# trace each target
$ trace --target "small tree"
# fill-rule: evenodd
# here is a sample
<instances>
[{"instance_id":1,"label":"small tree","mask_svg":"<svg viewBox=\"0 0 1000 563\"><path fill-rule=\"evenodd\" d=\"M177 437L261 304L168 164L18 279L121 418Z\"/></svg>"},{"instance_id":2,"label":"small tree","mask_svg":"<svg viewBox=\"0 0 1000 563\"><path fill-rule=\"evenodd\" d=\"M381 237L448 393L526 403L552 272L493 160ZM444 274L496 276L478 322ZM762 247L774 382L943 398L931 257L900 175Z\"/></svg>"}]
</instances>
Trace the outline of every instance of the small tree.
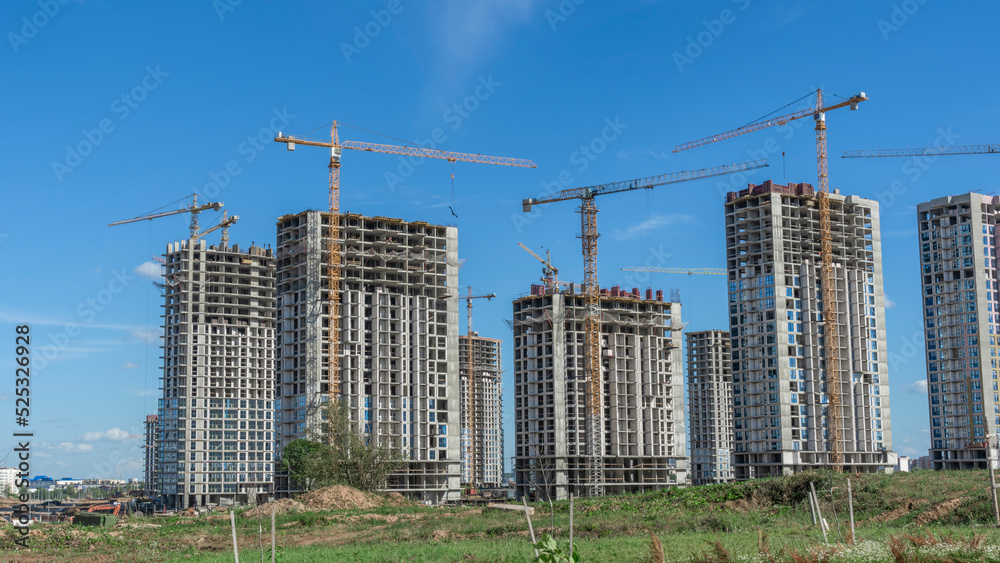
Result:
<instances>
[{"instance_id":1,"label":"small tree","mask_svg":"<svg viewBox=\"0 0 1000 563\"><path fill-rule=\"evenodd\" d=\"M301 486L307 491L317 487L323 487L329 479L329 467L331 463L329 448L324 443L303 439L297 439L292 441L284 448L279 468L286 472L290 478Z\"/></svg>"},{"instance_id":2,"label":"small tree","mask_svg":"<svg viewBox=\"0 0 1000 563\"><path fill-rule=\"evenodd\" d=\"M397 442L386 436L382 440L367 427L362 431L354 428L350 420L350 411L346 401L341 400L328 403L324 406L325 421L323 431L324 442L330 450L332 474L331 478L333 482L350 486L366 492L377 492L383 490L389 476L403 467L403 459Z\"/></svg>"},{"instance_id":3,"label":"small tree","mask_svg":"<svg viewBox=\"0 0 1000 563\"><path fill-rule=\"evenodd\" d=\"M279 468L287 472L290 478L306 491L333 485L342 484L367 492L377 492L383 489L389 476L403 466L403 458L396 443L391 443L385 438L381 441L371 431L361 432L350 422L350 411L346 400L330 402L323 406L323 423L321 429L310 439L295 439L284 449Z\"/></svg>"}]
</instances>

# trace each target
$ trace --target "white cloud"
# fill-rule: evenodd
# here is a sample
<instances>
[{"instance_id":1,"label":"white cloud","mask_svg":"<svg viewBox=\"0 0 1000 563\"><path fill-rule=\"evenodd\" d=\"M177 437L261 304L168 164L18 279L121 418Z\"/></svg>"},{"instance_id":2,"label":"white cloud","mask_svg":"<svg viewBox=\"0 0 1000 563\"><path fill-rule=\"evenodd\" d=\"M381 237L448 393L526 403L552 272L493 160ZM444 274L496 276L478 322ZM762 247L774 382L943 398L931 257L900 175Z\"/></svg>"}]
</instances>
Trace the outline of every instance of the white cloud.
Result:
<instances>
[{"instance_id":1,"label":"white cloud","mask_svg":"<svg viewBox=\"0 0 1000 563\"><path fill-rule=\"evenodd\" d=\"M909 438L903 438L902 441L903 444L909 444L911 443L911 439Z\"/></svg>"},{"instance_id":2,"label":"white cloud","mask_svg":"<svg viewBox=\"0 0 1000 563\"><path fill-rule=\"evenodd\" d=\"M899 449L899 453L907 456L914 457L918 455L918 451L914 448L906 446Z\"/></svg>"},{"instance_id":3,"label":"white cloud","mask_svg":"<svg viewBox=\"0 0 1000 563\"><path fill-rule=\"evenodd\" d=\"M134 390L133 393L137 396L142 397L155 395L158 391L154 389L147 389L145 390Z\"/></svg>"},{"instance_id":4,"label":"white cloud","mask_svg":"<svg viewBox=\"0 0 1000 563\"><path fill-rule=\"evenodd\" d=\"M892 308L896 306L896 302L890 299L889 299L887 295L884 300L884 305L886 309Z\"/></svg>"},{"instance_id":5,"label":"white cloud","mask_svg":"<svg viewBox=\"0 0 1000 563\"><path fill-rule=\"evenodd\" d=\"M927 394L927 384L926 380L918 380L911 384L907 388L907 392L915 394Z\"/></svg>"},{"instance_id":6,"label":"white cloud","mask_svg":"<svg viewBox=\"0 0 1000 563\"><path fill-rule=\"evenodd\" d=\"M682 223L691 223L695 222L694 216L679 214L671 214L669 215L658 215L630 227L624 231L620 231L616 236L617 240L624 240L637 237L649 231L653 231L668 225Z\"/></svg>"},{"instance_id":7,"label":"white cloud","mask_svg":"<svg viewBox=\"0 0 1000 563\"><path fill-rule=\"evenodd\" d=\"M139 367L137 363L132 362L128 362L121 366L121 369L136 369Z\"/></svg>"},{"instance_id":8,"label":"white cloud","mask_svg":"<svg viewBox=\"0 0 1000 563\"><path fill-rule=\"evenodd\" d=\"M89 444L83 443L78 444L70 442L60 442L57 447L69 453L86 453L91 452L94 450L93 446Z\"/></svg>"},{"instance_id":9,"label":"white cloud","mask_svg":"<svg viewBox=\"0 0 1000 563\"><path fill-rule=\"evenodd\" d=\"M146 261L132 270L138 275L151 280L158 280L162 278L162 266L158 263L151 261Z\"/></svg>"},{"instance_id":10,"label":"white cloud","mask_svg":"<svg viewBox=\"0 0 1000 563\"><path fill-rule=\"evenodd\" d=\"M160 335L158 331L151 330L147 328L133 328L128 331L130 335L134 340L148 344L156 343L160 337Z\"/></svg>"},{"instance_id":11,"label":"white cloud","mask_svg":"<svg viewBox=\"0 0 1000 563\"><path fill-rule=\"evenodd\" d=\"M110 441L125 441L131 439L136 439L140 436L128 434L128 432L116 427L105 432L99 431L86 432L83 436L83 440L87 442L92 442L101 440Z\"/></svg>"}]
</instances>

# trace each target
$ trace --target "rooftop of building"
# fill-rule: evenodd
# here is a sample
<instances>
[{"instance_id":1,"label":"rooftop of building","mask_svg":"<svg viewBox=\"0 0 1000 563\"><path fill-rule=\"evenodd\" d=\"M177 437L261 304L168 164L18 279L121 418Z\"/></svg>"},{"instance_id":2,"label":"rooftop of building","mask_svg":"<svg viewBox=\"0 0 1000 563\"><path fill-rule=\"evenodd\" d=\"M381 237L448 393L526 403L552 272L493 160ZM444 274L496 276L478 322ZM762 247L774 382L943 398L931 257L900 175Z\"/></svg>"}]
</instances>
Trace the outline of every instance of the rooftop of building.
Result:
<instances>
[{"instance_id":1,"label":"rooftop of building","mask_svg":"<svg viewBox=\"0 0 1000 563\"><path fill-rule=\"evenodd\" d=\"M394 224L401 224L421 226L437 228L457 227L452 224L441 225L437 225L418 220L414 221L410 221L400 218L381 216L368 216L357 213L352 213L348 211L340 213L342 218L349 218L365 220L382 221ZM277 218L276 225L280 226L283 222L300 217L310 212L319 212L326 216L330 214L328 210L309 209L296 213L285 214Z\"/></svg>"},{"instance_id":2,"label":"rooftop of building","mask_svg":"<svg viewBox=\"0 0 1000 563\"><path fill-rule=\"evenodd\" d=\"M680 303L679 292L672 290L669 299L665 300L663 290L659 289L646 288L644 297L639 288L624 289L618 286L608 288L600 288L600 295L602 300L614 300L643 301L663 303ZM549 295L556 293L584 297L583 286L571 283L564 289L557 290L545 284L532 284L530 292L517 298L514 302L529 300L537 297Z\"/></svg>"},{"instance_id":3,"label":"rooftop of building","mask_svg":"<svg viewBox=\"0 0 1000 563\"><path fill-rule=\"evenodd\" d=\"M748 187L742 190L727 193L726 200L727 203L744 197L764 195L770 193L775 193L811 197L816 196L816 190L812 184L808 183L799 183L779 184L775 183L771 180L766 180L760 184L748 184ZM840 195L839 189L834 189L831 195Z\"/></svg>"}]
</instances>

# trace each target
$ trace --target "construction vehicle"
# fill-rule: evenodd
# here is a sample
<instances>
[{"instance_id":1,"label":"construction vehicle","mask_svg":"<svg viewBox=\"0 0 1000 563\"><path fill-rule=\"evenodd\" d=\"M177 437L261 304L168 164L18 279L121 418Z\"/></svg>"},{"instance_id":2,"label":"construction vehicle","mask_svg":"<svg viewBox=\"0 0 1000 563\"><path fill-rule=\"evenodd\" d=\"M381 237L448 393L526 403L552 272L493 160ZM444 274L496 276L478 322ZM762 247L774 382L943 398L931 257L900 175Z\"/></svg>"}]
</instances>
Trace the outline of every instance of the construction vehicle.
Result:
<instances>
[{"instance_id":1,"label":"construction vehicle","mask_svg":"<svg viewBox=\"0 0 1000 563\"><path fill-rule=\"evenodd\" d=\"M341 123L334 120L331 124L330 142L318 141L286 136L279 132L273 141L286 144L287 151L294 151L296 145L324 147L330 149L330 157L328 165L329 187L329 206L330 222L325 251L330 260L327 268L329 329L328 352L329 395L333 401L340 399L340 321L342 245L340 239L340 172L343 149L440 159L452 162L469 162L507 166L535 168L535 164L530 160L462 153L417 147L400 146L352 141L340 141L338 129Z\"/></svg>"},{"instance_id":2,"label":"construction vehicle","mask_svg":"<svg viewBox=\"0 0 1000 563\"><path fill-rule=\"evenodd\" d=\"M567 200L580 200L582 250L584 259L584 279L583 286L586 315L584 320L585 344L584 375L586 382L587 435L588 465L587 477L589 496L595 497L604 495L603 426L601 418L603 409L602 392L603 380L600 361L600 301L597 264L598 249L597 242L599 235L596 222L598 209L594 202L595 197L640 189L651 189L658 186L700 179L768 166L766 159L705 169L679 172L559 191L549 197L538 199L523 199L522 206L524 212L530 212L533 206Z\"/></svg>"},{"instance_id":3,"label":"construction vehicle","mask_svg":"<svg viewBox=\"0 0 1000 563\"><path fill-rule=\"evenodd\" d=\"M828 411L833 414L828 419L830 440L831 464L835 472L843 472L841 421L843 415L840 398L841 390L840 370L842 366L839 351L839 341L836 310L834 306L835 290L834 286L832 254L832 231L830 216L826 129L825 113L829 111L845 107L856 110L860 103L869 99L863 92L836 104L824 106L822 90L816 89L816 106L774 118L767 118L727 132L678 145L672 152L677 152L721 141L776 125L780 126L801 118L812 116L815 122L817 164L819 189L818 194L820 217L822 273L822 286L824 293L823 306L826 378L829 398Z\"/></svg>"}]
</instances>

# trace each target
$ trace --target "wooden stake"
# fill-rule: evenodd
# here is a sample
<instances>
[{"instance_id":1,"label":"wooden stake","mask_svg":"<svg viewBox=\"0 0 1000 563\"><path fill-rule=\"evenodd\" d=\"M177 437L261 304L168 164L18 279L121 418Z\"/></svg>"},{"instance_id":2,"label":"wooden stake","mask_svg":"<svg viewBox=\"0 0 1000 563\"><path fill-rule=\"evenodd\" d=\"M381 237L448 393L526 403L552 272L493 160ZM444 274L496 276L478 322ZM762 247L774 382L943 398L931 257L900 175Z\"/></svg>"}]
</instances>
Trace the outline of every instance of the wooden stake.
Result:
<instances>
[{"instance_id":1,"label":"wooden stake","mask_svg":"<svg viewBox=\"0 0 1000 563\"><path fill-rule=\"evenodd\" d=\"M811 492L807 493L808 498L811 517L812 517L813 525L817 525L817 520L815 511L815 507L813 497Z\"/></svg>"},{"instance_id":2,"label":"wooden stake","mask_svg":"<svg viewBox=\"0 0 1000 563\"><path fill-rule=\"evenodd\" d=\"M237 539L235 523L235 515L233 510L230 511L231 520L231 524L232 534L234 553L235 563L239 563L238 549L237 544Z\"/></svg>"},{"instance_id":3,"label":"wooden stake","mask_svg":"<svg viewBox=\"0 0 1000 563\"><path fill-rule=\"evenodd\" d=\"M530 537L532 545L534 549L536 560L539 556L538 548L534 548L536 541L530 516L528 508L526 501L526 496L522 496L522 500L524 508L524 512L526 517L529 530Z\"/></svg>"},{"instance_id":4,"label":"wooden stake","mask_svg":"<svg viewBox=\"0 0 1000 563\"><path fill-rule=\"evenodd\" d=\"M828 544L828 540L827 533L825 523L822 516L821 511L819 504L818 497L815 491L814 483L810 481L810 487L815 503L817 515L824 538L824 542Z\"/></svg>"},{"instance_id":5,"label":"wooden stake","mask_svg":"<svg viewBox=\"0 0 1000 563\"><path fill-rule=\"evenodd\" d=\"M987 458L987 462L989 471L991 495L995 519L998 526L1000 526L1000 506L998 506L998 499L996 473L993 464L993 459L992 450L989 444L989 440L988 436L986 440ZM1000 437L998 437L998 448L1000 448Z\"/></svg>"},{"instance_id":6,"label":"wooden stake","mask_svg":"<svg viewBox=\"0 0 1000 563\"><path fill-rule=\"evenodd\" d=\"M573 550L573 538L574 516L574 496L571 492L569 496L570 505L569 520L570 518L569 529L569 555L572 556Z\"/></svg>"},{"instance_id":7,"label":"wooden stake","mask_svg":"<svg viewBox=\"0 0 1000 563\"><path fill-rule=\"evenodd\" d=\"M275 509L276 508L272 507L271 516L271 563L275 563L276 554L275 529Z\"/></svg>"},{"instance_id":8,"label":"wooden stake","mask_svg":"<svg viewBox=\"0 0 1000 563\"><path fill-rule=\"evenodd\" d=\"M849 541L850 545L854 545L855 541L855 523L853 509L852 489L851 485L851 481L848 477L847 482L848 503L850 523L850 536Z\"/></svg>"}]
</instances>

